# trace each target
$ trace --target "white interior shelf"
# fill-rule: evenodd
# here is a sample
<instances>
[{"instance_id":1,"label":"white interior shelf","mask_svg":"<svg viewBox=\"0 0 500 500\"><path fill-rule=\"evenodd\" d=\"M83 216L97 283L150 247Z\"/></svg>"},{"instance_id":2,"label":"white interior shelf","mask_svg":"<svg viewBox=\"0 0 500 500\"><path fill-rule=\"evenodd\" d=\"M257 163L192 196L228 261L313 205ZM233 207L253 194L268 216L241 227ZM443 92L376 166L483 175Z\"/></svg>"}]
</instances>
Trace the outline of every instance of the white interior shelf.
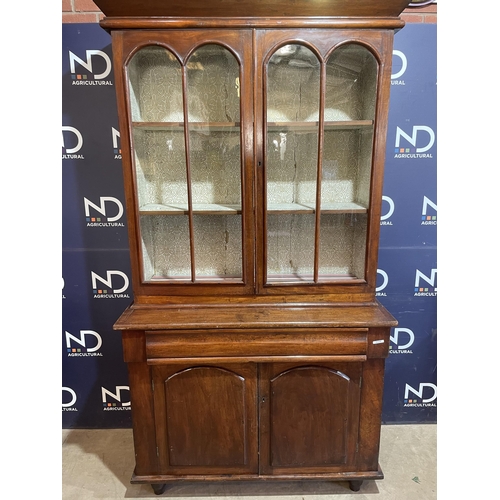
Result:
<instances>
[{"instance_id":1,"label":"white interior shelf","mask_svg":"<svg viewBox=\"0 0 500 500\"><path fill-rule=\"evenodd\" d=\"M313 201L309 203L278 203L268 204L267 208L268 212L277 213L314 213L316 210L316 205ZM367 213L367 208L353 202L344 202L334 203L330 202L321 204L321 213Z\"/></svg>"},{"instance_id":2,"label":"white interior shelf","mask_svg":"<svg viewBox=\"0 0 500 500\"><path fill-rule=\"evenodd\" d=\"M140 215L184 215L189 213L189 208L187 204L172 204L168 205L162 204L148 204L140 207ZM237 205L224 205L212 203L195 204L192 205L194 215L195 214L215 215L220 214L222 215L241 214L241 206Z\"/></svg>"}]
</instances>

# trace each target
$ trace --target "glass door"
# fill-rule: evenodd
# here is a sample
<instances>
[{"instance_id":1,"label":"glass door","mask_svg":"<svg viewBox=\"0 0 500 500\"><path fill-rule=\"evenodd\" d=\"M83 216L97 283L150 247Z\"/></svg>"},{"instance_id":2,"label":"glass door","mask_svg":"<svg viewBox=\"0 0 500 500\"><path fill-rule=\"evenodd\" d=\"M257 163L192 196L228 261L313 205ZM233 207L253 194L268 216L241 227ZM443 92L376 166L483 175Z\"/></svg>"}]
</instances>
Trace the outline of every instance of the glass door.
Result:
<instances>
[{"instance_id":1,"label":"glass door","mask_svg":"<svg viewBox=\"0 0 500 500\"><path fill-rule=\"evenodd\" d=\"M355 43L342 44L330 53L323 54L313 46L302 43L288 43L277 48L265 63L264 81L265 147L264 175L265 203L265 283L269 285L307 283L362 282L365 278L368 224L372 167L373 134L377 88L378 64L373 54L363 45Z\"/></svg>"},{"instance_id":2,"label":"glass door","mask_svg":"<svg viewBox=\"0 0 500 500\"><path fill-rule=\"evenodd\" d=\"M210 43L195 48L183 58L166 46L148 45L141 48L134 54L128 65L128 93L132 132L133 166L136 188L136 200L140 238L140 257L142 268L142 281L176 283L231 282L240 284L243 280L243 188L242 177L243 167L241 113L241 64L235 54L222 44Z\"/></svg>"}]
</instances>

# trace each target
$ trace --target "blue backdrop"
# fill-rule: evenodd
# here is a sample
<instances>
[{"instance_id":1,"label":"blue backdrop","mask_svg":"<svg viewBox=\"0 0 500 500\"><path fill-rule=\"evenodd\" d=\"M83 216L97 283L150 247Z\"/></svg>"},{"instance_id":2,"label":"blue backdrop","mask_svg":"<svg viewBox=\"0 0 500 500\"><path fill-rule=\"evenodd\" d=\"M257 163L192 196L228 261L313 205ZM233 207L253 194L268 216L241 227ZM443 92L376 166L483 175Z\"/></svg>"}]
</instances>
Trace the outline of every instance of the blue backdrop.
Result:
<instances>
[{"instance_id":1,"label":"blue backdrop","mask_svg":"<svg viewBox=\"0 0 500 500\"><path fill-rule=\"evenodd\" d=\"M63 274L62 337L62 428L106 428L131 427L130 404L126 366L122 358L121 335L111 327L132 299L129 256L119 133L110 37L98 24L63 24L62 39L62 227L63 235L62 270ZM436 321L437 281L436 234L437 220L436 171L436 25L409 24L395 36L380 245L377 297L400 323L391 332L391 351L387 361L383 413L383 423L412 423L435 422L437 417L437 386Z\"/></svg>"}]
</instances>

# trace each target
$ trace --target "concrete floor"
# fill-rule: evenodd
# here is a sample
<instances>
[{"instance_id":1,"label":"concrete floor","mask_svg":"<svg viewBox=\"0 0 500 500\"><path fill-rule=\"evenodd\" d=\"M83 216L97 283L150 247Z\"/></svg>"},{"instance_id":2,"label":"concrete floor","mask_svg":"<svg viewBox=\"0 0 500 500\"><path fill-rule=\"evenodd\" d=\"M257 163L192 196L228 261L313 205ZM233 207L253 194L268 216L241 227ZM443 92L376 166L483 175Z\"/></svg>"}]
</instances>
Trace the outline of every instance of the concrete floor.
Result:
<instances>
[{"instance_id":1,"label":"concrete floor","mask_svg":"<svg viewBox=\"0 0 500 500\"><path fill-rule=\"evenodd\" d=\"M357 498L361 499L400 500L432 500L437 498L436 451L436 424L418 425L383 425L382 430L380 464L386 479L379 481L365 481L359 492L351 492L347 482L308 481L288 482L234 482L206 484L186 483L170 486L161 497L155 495L150 485L131 485L130 480L134 466L132 430L77 430L67 429L62 431L62 500L71 500L141 498L157 499L171 497L176 499L199 500L219 498L243 500L255 499L262 500L322 500L331 499L340 500Z\"/></svg>"}]
</instances>

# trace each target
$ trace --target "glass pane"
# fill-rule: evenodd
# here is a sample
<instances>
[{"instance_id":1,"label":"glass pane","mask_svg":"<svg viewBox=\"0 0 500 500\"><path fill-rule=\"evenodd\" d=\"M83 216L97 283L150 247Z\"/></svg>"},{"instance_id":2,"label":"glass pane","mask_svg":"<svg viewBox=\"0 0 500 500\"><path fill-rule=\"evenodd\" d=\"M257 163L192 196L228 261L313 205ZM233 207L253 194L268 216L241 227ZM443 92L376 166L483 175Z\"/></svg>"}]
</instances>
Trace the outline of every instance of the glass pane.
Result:
<instances>
[{"instance_id":1,"label":"glass pane","mask_svg":"<svg viewBox=\"0 0 500 500\"><path fill-rule=\"evenodd\" d=\"M184 136L181 130L167 130L134 128L133 134L136 174L137 191L140 211L165 208L165 209L177 207L187 209L188 198L187 191Z\"/></svg>"},{"instance_id":2,"label":"glass pane","mask_svg":"<svg viewBox=\"0 0 500 500\"><path fill-rule=\"evenodd\" d=\"M233 280L241 281L242 273L242 258L241 215L195 215L193 219L195 240L195 252L196 274L197 280L209 279L210 281L217 280Z\"/></svg>"},{"instance_id":3,"label":"glass pane","mask_svg":"<svg viewBox=\"0 0 500 500\"><path fill-rule=\"evenodd\" d=\"M314 214L297 214L291 213L278 215L268 214L267 221L267 269L268 281L275 282L310 281L313 280L315 220Z\"/></svg>"},{"instance_id":4,"label":"glass pane","mask_svg":"<svg viewBox=\"0 0 500 500\"><path fill-rule=\"evenodd\" d=\"M315 219L312 214L316 203L319 126L320 83L320 64L315 54L308 48L297 44L290 44L281 48L273 54L267 67L267 130L266 153L267 225L267 281L284 281L311 280L314 273L314 247Z\"/></svg>"},{"instance_id":5,"label":"glass pane","mask_svg":"<svg viewBox=\"0 0 500 500\"><path fill-rule=\"evenodd\" d=\"M326 66L326 88L325 111L325 121L373 120L375 115L377 71L377 62L373 54L364 47L358 44L347 44L336 49L331 55Z\"/></svg>"},{"instance_id":6,"label":"glass pane","mask_svg":"<svg viewBox=\"0 0 500 500\"><path fill-rule=\"evenodd\" d=\"M188 216L154 215L145 215L140 217L140 227L141 231L144 274L146 280L190 280L191 276L189 232Z\"/></svg>"},{"instance_id":7,"label":"glass pane","mask_svg":"<svg viewBox=\"0 0 500 500\"><path fill-rule=\"evenodd\" d=\"M321 237L319 263L319 281L327 281L340 278L364 278L365 255L366 243L367 215L358 213L328 214L321 213Z\"/></svg>"},{"instance_id":8,"label":"glass pane","mask_svg":"<svg viewBox=\"0 0 500 500\"><path fill-rule=\"evenodd\" d=\"M321 191L321 210L330 210L334 208L357 210L362 209L367 210L369 203L371 172L371 161L373 134L371 128L367 130L333 130L325 131L323 155Z\"/></svg>"},{"instance_id":9,"label":"glass pane","mask_svg":"<svg viewBox=\"0 0 500 500\"><path fill-rule=\"evenodd\" d=\"M267 68L267 122L285 122L290 121L299 122L304 121L309 122L319 120L319 94L320 64L316 55L307 47L297 44L290 44L282 47L275 52L269 61Z\"/></svg>"},{"instance_id":10,"label":"glass pane","mask_svg":"<svg viewBox=\"0 0 500 500\"><path fill-rule=\"evenodd\" d=\"M321 186L321 214L320 235L319 280L324 281L340 276L364 279L367 229L367 215L369 207L373 137L373 123L375 112L377 72L378 67L374 56L365 48L357 44L348 44L340 47L334 51L327 62L326 73L326 93L325 126Z\"/></svg>"},{"instance_id":11,"label":"glass pane","mask_svg":"<svg viewBox=\"0 0 500 500\"><path fill-rule=\"evenodd\" d=\"M179 279L190 280L191 276L187 181L182 96L182 72L180 64L171 52L161 47L155 46L141 49L132 58L128 68L130 104L132 119L132 133L142 246L144 280Z\"/></svg>"},{"instance_id":12,"label":"glass pane","mask_svg":"<svg viewBox=\"0 0 500 500\"><path fill-rule=\"evenodd\" d=\"M241 211L241 157L239 65L234 56L222 46L212 44L200 47L191 56L187 64L187 80L189 147L192 201L194 216L194 239L196 278L233 279L242 276L242 236Z\"/></svg>"},{"instance_id":13,"label":"glass pane","mask_svg":"<svg viewBox=\"0 0 500 500\"><path fill-rule=\"evenodd\" d=\"M141 49L135 54L130 62L128 70L130 102L132 121L159 122L183 122L182 75L180 64L173 54L165 48L157 46L150 46Z\"/></svg>"}]
</instances>

